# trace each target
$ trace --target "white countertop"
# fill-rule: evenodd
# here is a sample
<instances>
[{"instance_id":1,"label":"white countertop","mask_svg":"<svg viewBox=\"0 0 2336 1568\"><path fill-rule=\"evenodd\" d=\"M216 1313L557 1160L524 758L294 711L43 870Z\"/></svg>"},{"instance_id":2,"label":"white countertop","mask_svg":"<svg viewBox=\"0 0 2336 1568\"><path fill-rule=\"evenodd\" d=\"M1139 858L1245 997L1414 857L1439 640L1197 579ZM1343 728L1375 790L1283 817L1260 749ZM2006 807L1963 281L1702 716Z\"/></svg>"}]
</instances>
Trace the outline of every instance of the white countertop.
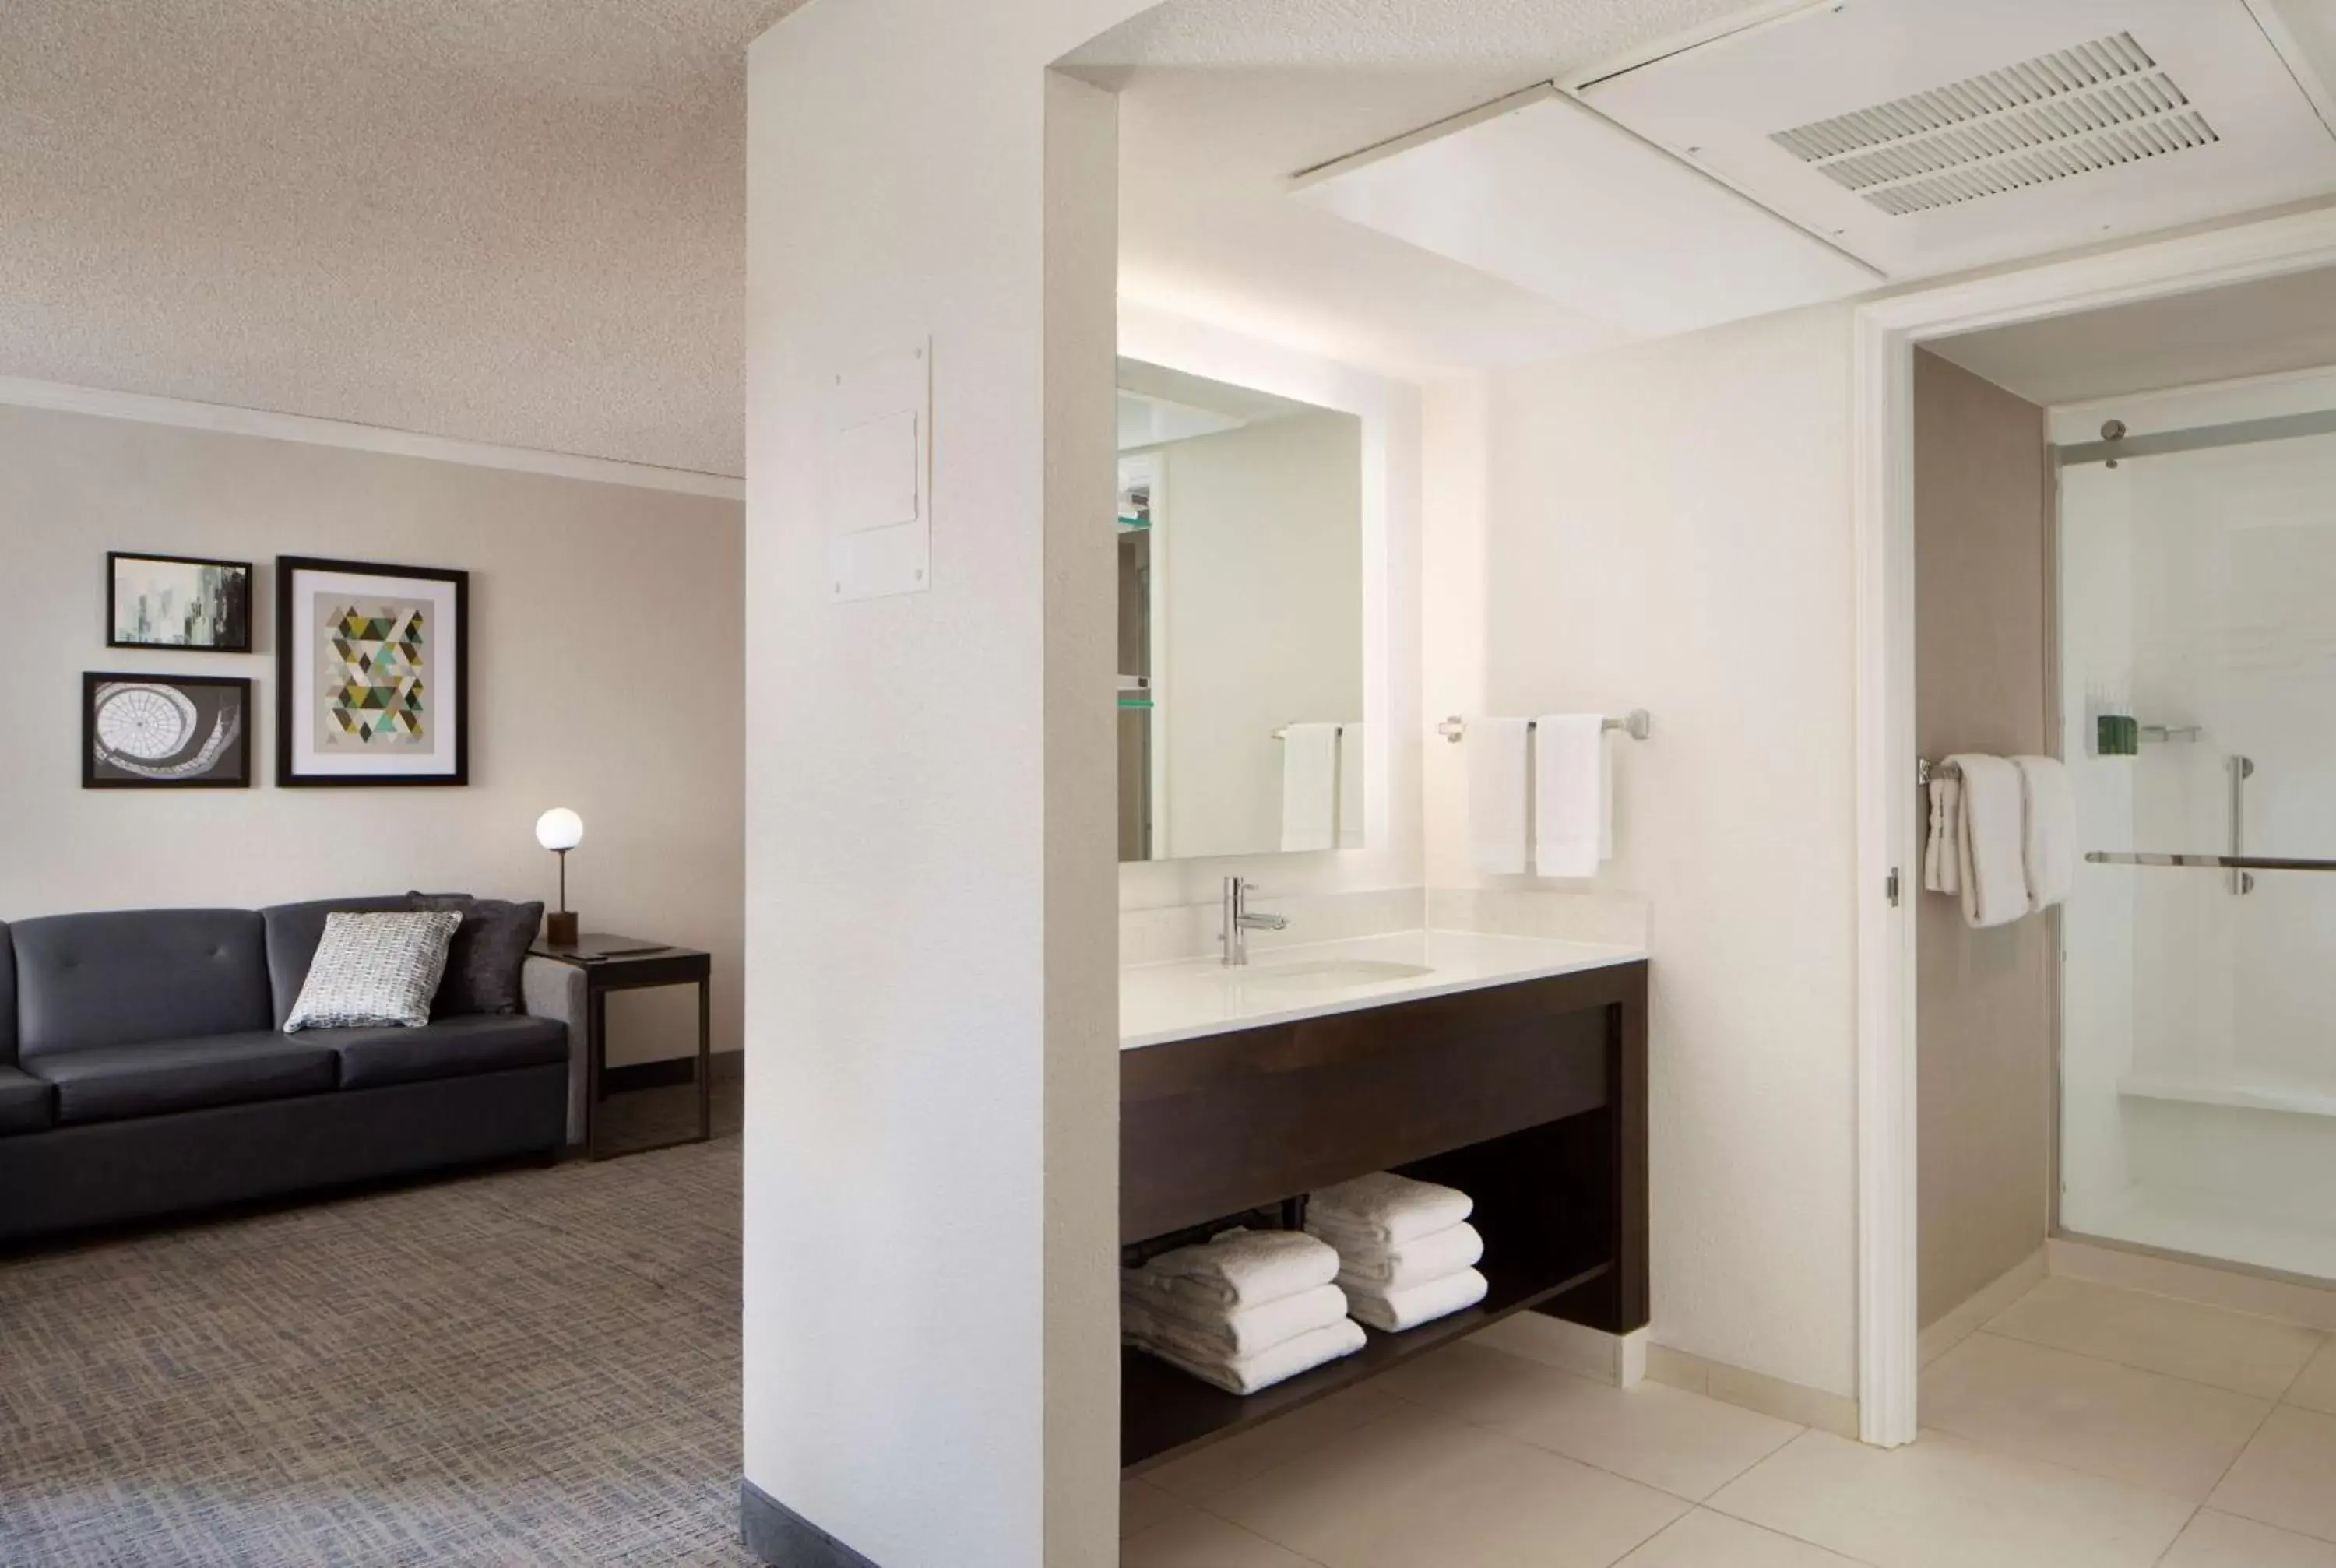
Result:
<instances>
[{"instance_id":1,"label":"white countertop","mask_svg":"<svg viewBox=\"0 0 2336 1568\"><path fill-rule=\"evenodd\" d=\"M1251 950L1249 967L1228 969L1215 957L1124 967L1120 971L1120 1047L1127 1049L1641 960L1648 956L1643 949L1561 940L1440 930L1416 930L1357 939ZM1384 978L1359 978L1319 967L1355 963L1417 966L1426 973Z\"/></svg>"}]
</instances>

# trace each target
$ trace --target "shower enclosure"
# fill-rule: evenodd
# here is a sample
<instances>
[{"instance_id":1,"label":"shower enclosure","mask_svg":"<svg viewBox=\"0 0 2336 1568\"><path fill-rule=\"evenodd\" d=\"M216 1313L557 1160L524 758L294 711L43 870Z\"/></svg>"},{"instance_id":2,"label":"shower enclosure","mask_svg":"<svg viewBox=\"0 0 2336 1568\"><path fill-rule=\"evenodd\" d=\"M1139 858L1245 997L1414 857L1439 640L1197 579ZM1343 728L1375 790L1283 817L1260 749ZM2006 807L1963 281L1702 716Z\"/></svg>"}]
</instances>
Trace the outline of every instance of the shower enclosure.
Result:
<instances>
[{"instance_id":1,"label":"shower enclosure","mask_svg":"<svg viewBox=\"0 0 2336 1568\"><path fill-rule=\"evenodd\" d=\"M2059 638L2063 749L2076 785L2083 864L2062 917L2060 1230L2322 1281L2336 1281L2336 412L2296 406L2292 391L2191 396L2148 432L2103 424L2101 439L2060 445Z\"/></svg>"}]
</instances>

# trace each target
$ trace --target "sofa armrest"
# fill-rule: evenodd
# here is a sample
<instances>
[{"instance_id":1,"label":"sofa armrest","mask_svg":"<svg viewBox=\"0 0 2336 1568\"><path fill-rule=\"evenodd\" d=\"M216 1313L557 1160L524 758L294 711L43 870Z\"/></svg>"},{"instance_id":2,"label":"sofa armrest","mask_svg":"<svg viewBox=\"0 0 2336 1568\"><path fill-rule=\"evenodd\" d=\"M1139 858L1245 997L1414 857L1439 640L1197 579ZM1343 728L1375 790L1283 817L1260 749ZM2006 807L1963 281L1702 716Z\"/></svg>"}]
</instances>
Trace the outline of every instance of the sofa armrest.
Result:
<instances>
[{"instance_id":1,"label":"sofa armrest","mask_svg":"<svg viewBox=\"0 0 2336 1568\"><path fill-rule=\"evenodd\" d=\"M528 1015L559 1020L566 1026L569 1044L569 1091L567 1140L571 1146L584 1140L588 1063L587 976L579 966L530 954L522 967L522 1001Z\"/></svg>"}]
</instances>

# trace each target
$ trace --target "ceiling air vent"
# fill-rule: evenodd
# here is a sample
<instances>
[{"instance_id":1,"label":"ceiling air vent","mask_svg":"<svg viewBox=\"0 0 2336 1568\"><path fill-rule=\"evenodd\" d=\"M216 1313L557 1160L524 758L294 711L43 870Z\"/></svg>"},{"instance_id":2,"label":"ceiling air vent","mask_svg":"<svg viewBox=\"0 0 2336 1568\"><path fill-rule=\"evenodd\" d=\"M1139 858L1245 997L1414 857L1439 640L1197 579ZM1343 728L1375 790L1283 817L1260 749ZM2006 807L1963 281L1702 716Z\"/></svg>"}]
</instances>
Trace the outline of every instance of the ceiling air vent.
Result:
<instances>
[{"instance_id":1,"label":"ceiling air vent","mask_svg":"<svg viewBox=\"0 0 2336 1568\"><path fill-rule=\"evenodd\" d=\"M2219 137L2167 73L2126 32L1904 97L1773 134L1769 140L1892 217L1922 212L2214 143Z\"/></svg>"}]
</instances>

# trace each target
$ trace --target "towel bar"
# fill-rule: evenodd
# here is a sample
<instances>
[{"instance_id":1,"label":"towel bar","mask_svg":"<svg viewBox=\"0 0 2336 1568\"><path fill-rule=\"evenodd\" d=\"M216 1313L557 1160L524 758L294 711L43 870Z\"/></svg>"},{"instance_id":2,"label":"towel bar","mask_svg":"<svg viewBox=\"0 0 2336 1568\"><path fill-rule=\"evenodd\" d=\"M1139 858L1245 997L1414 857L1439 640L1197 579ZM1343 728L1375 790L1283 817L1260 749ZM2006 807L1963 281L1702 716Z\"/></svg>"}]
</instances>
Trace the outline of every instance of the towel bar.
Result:
<instances>
[{"instance_id":1,"label":"towel bar","mask_svg":"<svg viewBox=\"0 0 2336 1568\"><path fill-rule=\"evenodd\" d=\"M1276 741L1283 741L1287 739L1290 726L1283 726L1270 731L1270 738ZM1349 727L1343 724L1334 725L1334 738L1342 738L1345 728Z\"/></svg>"},{"instance_id":2,"label":"towel bar","mask_svg":"<svg viewBox=\"0 0 2336 1568\"><path fill-rule=\"evenodd\" d=\"M1602 721L1603 730L1623 732L1635 740L1645 740L1650 736L1652 717L1647 709L1636 709L1620 717L1607 716ZM1454 715L1438 724L1437 731L1448 743L1457 744L1465 738L1466 727L1465 718ZM1534 721L1527 721L1528 731L1534 727Z\"/></svg>"},{"instance_id":3,"label":"towel bar","mask_svg":"<svg viewBox=\"0 0 2336 1568\"><path fill-rule=\"evenodd\" d=\"M1917 758L1917 787L1925 787L1935 778L1959 779L1962 776L1960 765L1943 761L1935 763L1926 758Z\"/></svg>"}]
</instances>

